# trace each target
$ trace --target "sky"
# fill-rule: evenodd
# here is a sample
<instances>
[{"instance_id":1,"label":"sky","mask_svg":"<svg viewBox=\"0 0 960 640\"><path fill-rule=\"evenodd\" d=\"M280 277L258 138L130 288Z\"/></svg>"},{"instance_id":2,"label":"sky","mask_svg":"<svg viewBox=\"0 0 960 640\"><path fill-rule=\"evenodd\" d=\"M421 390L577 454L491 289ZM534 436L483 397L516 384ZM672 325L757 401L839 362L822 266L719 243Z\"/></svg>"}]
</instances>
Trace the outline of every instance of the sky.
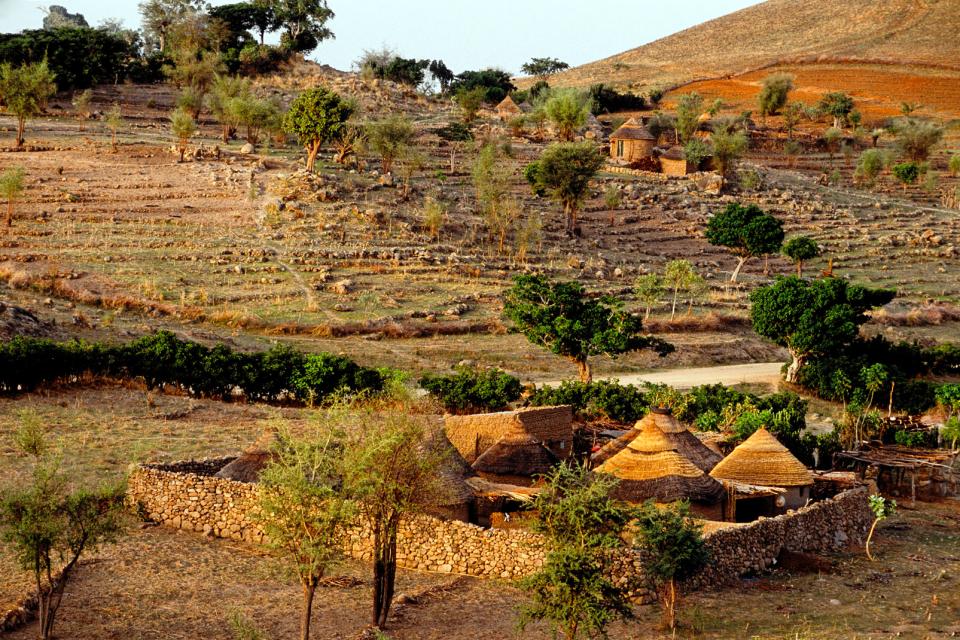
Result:
<instances>
[{"instance_id":1,"label":"sky","mask_svg":"<svg viewBox=\"0 0 960 640\"><path fill-rule=\"evenodd\" d=\"M310 57L319 62L347 71L364 50L388 46L404 57L443 59L455 72L494 66L518 75L520 65L533 57L556 57L574 66L616 54L710 19L753 5L757 0L671 0L667 2L643 0L327 0L336 17L329 23L337 38L323 42ZM15 32L27 28L41 28L44 7L59 3L72 13L80 12L93 27L106 18L120 18L127 27L140 27L137 0L0 0L0 32ZM213 4L225 4L232 0L214 0Z\"/></svg>"}]
</instances>

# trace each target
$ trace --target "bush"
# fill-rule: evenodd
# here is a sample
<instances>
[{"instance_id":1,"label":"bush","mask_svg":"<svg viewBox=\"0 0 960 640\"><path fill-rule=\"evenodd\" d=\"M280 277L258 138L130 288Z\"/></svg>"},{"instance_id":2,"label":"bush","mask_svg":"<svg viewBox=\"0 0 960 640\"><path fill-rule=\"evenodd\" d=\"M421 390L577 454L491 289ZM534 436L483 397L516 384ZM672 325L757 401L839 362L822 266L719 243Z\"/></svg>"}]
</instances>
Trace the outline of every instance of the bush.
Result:
<instances>
[{"instance_id":1,"label":"bush","mask_svg":"<svg viewBox=\"0 0 960 640\"><path fill-rule=\"evenodd\" d=\"M592 102L592 113L596 115L615 112L641 110L645 108L646 102L645 97L627 93L621 93L601 83L593 85L589 88L588 95Z\"/></svg>"},{"instance_id":2,"label":"bush","mask_svg":"<svg viewBox=\"0 0 960 640\"><path fill-rule=\"evenodd\" d=\"M921 166L916 162L911 161L897 164L892 167L892 171L895 176L904 186L905 189L907 185L915 184L918 180L921 174Z\"/></svg>"},{"instance_id":3,"label":"bush","mask_svg":"<svg viewBox=\"0 0 960 640\"><path fill-rule=\"evenodd\" d=\"M332 394L344 390L352 393L379 392L384 388L384 373L357 365L345 357L326 354L304 354L284 346L277 346L265 352L246 353L236 352L222 344L210 348L195 342L183 340L169 332L161 331L123 345L74 341L59 343L48 340L17 337L0 345L0 392L7 394L33 390L42 385L69 381L84 374L124 379L142 379L150 389L169 385L179 388L193 396L230 400L237 391L250 401L278 402L290 400L312 403L321 401Z\"/></svg>"},{"instance_id":4,"label":"bush","mask_svg":"<svg viewBox=\"0 0 960 640\"><path fill-rule=\"evenodd\" d=\"M437 398L448 412L458 414L487 412L505 409L509 403L518 399L521 395L522 387L519 379L497 368L483 370L469 367L459 367L454 375L425 375L419 380L420 386Z\"/></svg>"},{"instance_id":5,"label":"bush","mask_svg":"<svg viewBox=\"0 0 960 640\"><path fill-rule=\"evenodd\" d=\"M861 180L868 184L872 184L879 176L886 165L886 157L883 151L876 149L868 149L863 152L860 157L857 164L854 175L857 180Z\"/></svg>"},{"instance_id":6,"label":"bush","mask_svg":"<svg viewBox=\"0 0 960 640\"><path fill-rule=\"evenodd\" d=\"M950 171L951 175L955 177L960 176L960 154L953 154L948 163L948 170Z\"/></svg>"},{"instance_id":7,"label":"bush","mask_svg":"<svg viewBox=\"0 0 960 640\"><path fill-rule=\"evenodd\" d=\"M640 419L648 412L649 404L644 391L633 385L622 385L615 381L597 381L589 383L567 381L556 387L543 387L536 390L529 399L531 406L544 406L571 405L576 413L584 419L592 419L605 418L619 423L630 424Z\"/></svg>"},{"instance_id":8,"label":"bush","mask_svg":"<svg viewBox=\"0 0 960 640\"><path fill-rule=\"evenodd\" d=\"M450 85L449 91L455 95L462 92L469 92L475 89L481 89L482 101L495 104L503 100L508 94L516 89L508 73L498 69L485 69L480 71L466 71L459 74Z\"/></svg>"}]
</instances>

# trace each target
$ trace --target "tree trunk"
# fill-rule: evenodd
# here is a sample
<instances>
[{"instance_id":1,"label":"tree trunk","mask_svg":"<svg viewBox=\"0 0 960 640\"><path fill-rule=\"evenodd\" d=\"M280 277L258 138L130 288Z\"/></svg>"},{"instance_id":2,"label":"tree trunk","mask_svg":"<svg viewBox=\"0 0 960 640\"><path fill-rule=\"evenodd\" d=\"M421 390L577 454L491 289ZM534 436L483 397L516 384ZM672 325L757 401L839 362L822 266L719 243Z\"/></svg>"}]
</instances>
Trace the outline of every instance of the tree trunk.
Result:
<instances>
[{"instance_id":1,"label":"tree trunk","mask_svg":"<svg viewBox=\"0 0 960 640\"><path fill-rule=\"evenodd\" d=\"M802 278L802 274L803 262L802 260L798 260L797 263L797 276L798 278Z\"/></svg>"},{"instance_id":2,"label":"tree trunk","mask_svg":"<svg viewBox=\"0 0 960 640\"><path fill-rule=\"evenodd\" d=\"M674 287L674 291L671 310L671 318L670 316L671 322L675 317L676 307L678 298L679 286Z\"/></svg>"},{"instance_id":3,"label":"tree trunk","mask_svg":"<svg viewBox=\"0 0 960 640\"><path fill-rule=\"evenodd\" d=\"M738 263L731 277L730 282L736 283L741 270L748 258L746 257L738 257Z\"/></svg>"},{"instance_id":4,"label":"tree trunk","mask_svg":"<svg viewBox=\"0 0 960 640\"><path fill-rule=\"evenodd\" d=\"M797 383L799 371L805 363L805 358L796 354L792 354L793 360L788 368L786 374L786 382L793 384Z\"/></svg>"},{"instance_id":5,"label":"tree trunk","mask_svg":"<svg viewBox=\"0 0 960 640\"><path fill-rule=\"evenodd\" d=\"M13 212L13 199L9 197L7 205L6 226L10 227L12 226Z\"/></svg>"},{"instance_id":6,"label":"tree trunk","mask_svg":"<svg viewBox=\"0 0 960 640\"><path fill-rule=\"evenodd\" d=\"M870 552L870 543L876 527L880 520L879 518L875 518L872 524L867 537L865 545L865 551L868 558L872 561L875 561Z\"/></svg>"},{"instance_id":7,"label":"tree trunk","mask_svg":"<svg viewBox=\"0 0 960 640\"><path fill-rule=\"evenodd\" d=\"M764 256L764 269L763 273L764 277L769 275L769 255L767 254L765 255Z\"/></svg>"},{"instance_id":8,"label":"tree trunk","mask_svg":"<svg viewBox=\"0 0 960 640\"><path fill-rule=\"evenodd\" d=\"M186 148L185 146L181 146L179 149L179 162L184 162L184 159Z\"/></svg>"},{"instance_id":9,"label":"tree trunk","mask_svg":"<svg viewBox=\"0 0 960 640\"><path fill-rule=\"evenodd\" d=\"M229 125L222 125L222 139L225 144L229 142L229 133L230 129Z\"/></svg>"},{"instance_id":10,"label":"tree trunk","mask_svg":"<svg viewBox=\"0 0 960 640\"><path fill-rule=\"evenodd\" d=\"M677 598L675 581L671 577L666 586L665 600L664 605L666 617L666 621L668 628L673 632L676 628L676 604Z\"/></svg>"},{"instance_id":11,"label":"tree trunk","mask_svg":"<svg viewBox=\"0 0 960 640\"><path fill-rule=\"evenodd\" d=\"M308 147L307 170L309 173L314 171L315 162L320 149L320 142L314 142Z\"/></svg>"},{"instance_id":12,"label":"tree trunk","mask_svg":"<svg viewBox=\"0 0 960 640\"><path fill-rule=\"evenodd\" d=\"M22 116L18 116L18 126L16 144L17 148L23 147L24 141L25 118Z\"/></svg>"},{"instance_id":13,"label":"tree trunk","mask_svg":"<svg viewBox=\"0 0 960 640\"><path fill-rule=\"evenodd\" d=\"M310 634L310 627L313 601L318 580L311 576L307 583L303 584L303 603L300 622L300 640L309 640Z\"/></svg>"},{"instance_id":14,"label":"tree trunk","mask_svg":"<svg viewBox=\"0 0 960 640\"><path fill-rule=\"evenodd\" d=\"M383 531L376 530L375 534L374 583L374 600L373 623L377 628L385 629L394 592L396 568L396 556L397 536L399 523L397 516L391 516Z\"/></svg>"},{"instance_id":15,"label":"tree trunk","mask_svg":"<svg viewBox=\"0 0 960 640\"><path fill-rule=\"evenodd\" d=\"M592 382L592 368L586 358L575 360L577 365L580 379L583 382L588 384Z\"/></svg>"},{"instance_id":16,"label":"tree trunk","mask_svg":"<svg viewBox=\"0 0 960 640\"><path fill-rule=\"evenodd\" d=\"M566 222L566 230L568 235L573 235L573 208L568 204L564 204L564 210Z\"/></svg>"}]
</instances>

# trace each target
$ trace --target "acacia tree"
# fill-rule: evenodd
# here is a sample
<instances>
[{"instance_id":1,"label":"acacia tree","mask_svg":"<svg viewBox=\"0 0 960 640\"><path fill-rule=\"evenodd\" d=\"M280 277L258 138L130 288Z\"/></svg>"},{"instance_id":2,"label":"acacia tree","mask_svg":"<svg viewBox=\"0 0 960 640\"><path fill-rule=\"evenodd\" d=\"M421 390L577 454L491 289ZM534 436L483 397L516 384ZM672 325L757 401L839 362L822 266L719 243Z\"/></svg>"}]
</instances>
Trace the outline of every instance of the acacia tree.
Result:
<instances>
[{"instance_id":1,"label":"acacia tree","mask_svg":"<svg viewBox=\"0 0 960 640\"><path fill-rule=\"evenodd\" d=\"M48 101L56 92L55 75L49 68L46 57L40 62L13 67L10 63L0 64L0 93L7 111L17 118L16 144L18 148L23 146L25 123L27 119L41 114Z\"/></svg>"},{"instance_id":2,"label":"acacia tree","mask_svg":"<svg viewBox=\"0 0 960 640\"><path fill-rule=\"evenodd\" d=\"M284 130L296 136L307 151L307 170L313 172L316 158L323 144L339 135L356 108L352 101L344 100L337 94L323 87L317 87L303 92L293 102L283 121Z\"/></svg>"},{"instance_id":3,"label":"acacia tree","mask_svg":"<svg viewBox=\"0 0 960 640\"><path fill-rule=\"evenodd\" d=\"M276 26L282 29L281 45L288 50L303 53L308 53L317 47L319 43L334 36L333 32L326 26L328 21L334 17L333 11L329 9L326 0L265 0L272 12Z\"/></svg>"},{"instance_id":4,"label":"acacia tree","mask_svg":"<svg viewBox=\"0 0 960 640\"><path fill-rule=\"evenodd\" d=\"M691 262L683 259L677 259L666 264L664 271L663 284L673 292L670 319L674 320L678 299L681 292L689 294L691 310L695 291L701 288L705 282L703 277L699 275Z\"/></svg>"},{"instance_id":5,"label":"acacia tree","mask_svg":"<svg viewBox=\"0 0 960 640\"><path fill-rule=\"evenodd\" d=\"M804 262L815 258L821 254L821 250L816 241L807 236L799 236L789 239L783 246L783 254L795 262L797 269L797 277L802 279L802 270Z\"/></svg>"},{"instance_id":6,"label":"acacia tree","mask_svg":"<svg viewBox=\"0 0 960 640\"><path fill-rule=\"evenodd\" d=\"M617 483L616 478L605 474L593 474L586 466L573 463L559 465L545 477L545 485L531 505L538 515L532 527L547 539L547 556L542 569L522 582L521 587L530 593L531 602L521 607L518 625L522 631L531 621L547 620L555 633L560 629L569 640L583 636L592 637L603 634L606 627L616 619L631 617L632 611L625 591L611 580L614 559L626 546L623 535L633 515L633 509L611 497L611 492Z\"/></svg>"},{"instance_id":7,"label":"acacia tree","mask_svg":"<svg viewBox=\"0 0 960 640\"><path fill-rule=\"evenodd\" d=\"M261 526L269 546L277 556L289 562L301 585L303 597L300 620L300 640L309 640L312 606L316 589L327 570L340 558L345 532L353 512L351 503L343 497L342 485L344 449L343 434L334 427L336 411L323 418L313 434L305 438L296 438L283 429L278 433L269 462L261 473L259 481L259 503L251 515Z\"/></svg>"},{"instance_id":8,"label":"acacia tree","mask_svg":"<svg viewBox=\"0 0 960 640\"><path fill-rule=\"evenodd\" d=\"M24 190L25 174L23 167L17 166L6 169L0 176L0 195L7 200L6 226L11 228L13 219L13 209L15 201Z\"/></svg>"},{"instance_id":9,"label":"acacia tree","mask_svg":"<svg viewBox=\"0 0 960 640\"><path fill-rule=\"evenodd\" d=\"M760 116L776 115L787 103L789 93L793 88L793 76L786 74L774 74L764 78L761 91L758 97Z\"/></svg>"},{"instance_id":10,"label":"acacia tree","mask_svg":"<svg viewBox=\"0 0 960 640\"><path fill-rule=\"evenodd\" d=\"M391 173L394 161L405 153L413 141L415 134L415 129L411 119L398 115L393 115L387 118L366 124L364 128L370 149L381 157L381 166L383 173Z\"/></svg>"},{"instance_id":11,"label":"acacia tree","mask_svg":"<svg viewBox=\"0 0 960 640\"><path fill-rule=\"evenodd\" d=\"M732 203L709 220L706 231L706 238L712 245L725 247L738 258L738 263L732 274L730 281L735 283L745 262L752 257L771 254L780 250L784 236L782 221L764 212L755 205L744 206L736 203Z\"/></svg>"},{"instance_id":12,"label":"acacia tree","mask_svg":"<svg viewBox=\"0 0 960 640\"><path fill-rule=\"evenodd\" d=\"M526 171L526 176L535 192L542 192L549 195L563 206L566 219L566 229L568 234L573 234L576 227L577 212L589 191L589 182L606 161L592 142L581 143L556 143L546 149L539 160L529 166Z\"/></svg>"},{"instance_id":13,"label":"acacia tree","mask_svg":"<svg viewBox=\"0 0 960 640\"><path fill-rule=\"evenodd\" d=\"M373 539L373 565L374 583L372 623L381 630L386 627L394 592L397 557L397 540L402 522L442 501L446 490L440 472L446 461L446 452L441 446L442 439L409 415L400 412L380 413L367 412L361 415L347 451L345 466L345 489L356 502L360 515L369 526Z\"/></svg>"},{"instance_id":14,"label":"acacia tree","mask_svg":"<svg viewBox=\"0 0 960 640\"><path fill-rule=\"evenodd\" d=\"M652 349L662 357L673 351L673 346L662 340L643 333L642 319L623 310L621 302L611 297L589 298L579 282L551 282L543 275L519 275L514 280L514 284L505 294L504 313L529 340L577 364L580 380L587 383L592 382L592 372L589 360L590 356L605 355L612 357L639 349Z\"/></svg>"},{"instance_id":15,"label":"acacia tree","mask_svg":"<svg viewBox=\"0 0 960 640\"><path fill-rule=\"evenodd\" d=\"M779 277L774 284L758 289L751 294L752 309L751 314L754 331L787 349L793 359L786 373L786 382L797 383L800 370L811 357L841 353L858 337L860 327L867 319L865 313L872 308L889 303L896 293L888 290L875 290L848 284L846 280L834 278L807 281L794 277Z\"/></svg>"},{"instance_id":16,"label":"acacia tree","mask_svg":"<svg viewBox=\"0 0 960 640\"><path fill-rule=\"evenodd\" d=\"M171 130L175 140L179 154L179 161L183 163L186 150L190 139L196 132L197 128L196 123L189 113L182 108L176 108L170 116Z\"/></svg>"},{"instance_id":17,"label":"acacia tree","mask_svg":"<svg viewBox=\"0 0 960 640\"><path fill-rule=\"evenodd\" d=\"M569 64L555 58L546 57L540 58L535 57L521 66L521 71L530 76L534 76L541 80L546 80L549 76L564 70L569 69Z\"/></svg>"},{"instance_id":18,"label":"acacia tree","mask_svg":"<svg viewBox=\"0 0 960 640\"><path fill-rule=\"evenodd\" d=\"M697 92L681 95L678 100L676 116L676 132L679 143L686 143L693 137L699 126L699 117L704 113L703 98Z\"/></svg>"},{"instance_id":19,"label":"acacia tree","mask_svg":"<svg viewBox=\"0 0 960 640\"><path fill-rule=\"evenodd\" d=\"M661 507L648 500L641 508L635 523L637 532L636 545L642 556L645 573L652 582L664 611L666 626L673 632L676 627L676 608L679 598L677 583L697 573L708 564L710 556L702 535L703 526L691 517L688 502L683 502Z\"/></svg>"},{"instance_id":20,"label":"acacia tree","mask_svg":"<svg viewBox=\"0 0 960 640\"><path fill-rule=\"evenodd\" d=\"M125 489L122 484L106 484L90 489L72 489L59 469L60 456L47 450L40 426L25 422L17 432L15 443L21 452L34 458L30 484L22 488L8 488L0 492L0 540L9 543L15 551L18 563L24 570L32 573L38 590L38 615L41 639L48 640L52 637L55 621L69 581L82 555L94 551L104 544L115 542L123 530L124 499Z\"/></svg>"},{"instance_id":21,"label":"acacia tree","mask_svg":"<svg viewBox=\"0 0 960 640\"><path fill-rule=\"evenodd\" d=\"M588 95L574 89L563 89L552 92L543 107L546 118L552 123L560 140L565 141L572 141L575 135L585 124L590 112L590 99Z\"/></svg>"},{"instance_id":22,"label":"acacia tree","mask_svg":"<svg viewBox=\"0 0 960 640\"><path fill-rule=\"evenodd\" d=\"M829 115L833 117L833 127L839 129L850 115L854 107L854 101L850 96L842 92L832 92L824 95L817 105L820 112Z\"/></svg>"}]
</instances>

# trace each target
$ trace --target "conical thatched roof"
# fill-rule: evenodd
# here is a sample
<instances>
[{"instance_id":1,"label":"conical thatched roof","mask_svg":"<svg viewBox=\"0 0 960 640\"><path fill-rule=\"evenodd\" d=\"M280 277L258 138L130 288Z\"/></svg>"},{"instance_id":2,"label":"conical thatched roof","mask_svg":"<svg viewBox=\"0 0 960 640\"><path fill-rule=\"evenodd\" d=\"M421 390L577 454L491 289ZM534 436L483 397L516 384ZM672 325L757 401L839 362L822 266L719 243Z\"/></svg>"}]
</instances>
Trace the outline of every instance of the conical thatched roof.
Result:
<instances>
[{"instance_id":1,"label":"conical thatched roof","mask_svg":"<svg viewBox=\"0 0 960 640\"><path fill-rule=\"evenodd\" d=\"M721 460L722 456L708 447L677 419L672 414L669 410L654 409L638 422L636 428L640 429L648 422L652 422L673 442L678 452L703 471L709 473Z\"/></svg>"},{"instance_id":2,"label":"conical thatched roof","mask_svg":"<svg viewBox=\"0 0 960 640\"><path fill-rule=\"evenodd\" d=\"M462 504L472 501L476 494L466 480L477 475L470 466L453 446L442 429L437 429L429 444L441 451L444 458L444 463L439 473L443 487L439 502L440 506L448 506Z\"/></svg>"},{"instance_id":3,"label":"conical thatched roof","mask_svg":"<svg viewBox=\"0 0 960 640\"><path fill-rule=\"evenodd\" d=\"M653 141L656 139L649 130L635 119L631 118L622 125L610 136L610 140L646 140Z\"/></svg>"},{"instance_id":4,"label":"conical thatched roof","mask_svg":"<svg viewBox=\"0 0 960 640\"><path fill-rule=\"evenodd\" d=\"M508 94L496 107L497 112L516 114L522 113L521 109Z\"/></svg>"},{"instance_id":5,"label":"conical thatched roof","mask_svg":"<svg viewBox=\"0 0 960 640\"><path fill-rule=\"evenodd\" d=\"M276 440L276 432L271 430L265 432L259 439L244 451L241 455L225 466L216 473L215 477L247 483L255 483L259 481L260 473L274 455L271 450Z\"/></svg>"},{"instance_id":6,"label":"conical thatched roof","mask_svg":"<svg viewBox=\"0 0 960 640\"><path fill-rule=\"evenodd\" d=\"M723 496L724 490L721 484L709 476L678 452L675 443L651 420L641 424L639 435L621 451L596 468L596 472L612 474L622 480L617 490L618 495L626 500L641 501L652 498L660 502L670 502L687 498L694 501L712 503L719 501Z\"/></svg>"},{"instance_id":7,"label":"conical thatched roof","mask_svg":"<svg viewBox=\"0 0 960 640\"><path fill-rule=\"evenodd\" d=\"M761 428L738 446L711 471L711 477L755 485L777 487L787 487L812 485L814 481L813 474L770 433L765 428Z\"/></svg>"},{"instance_id":8,"label":"conical thatched roof","mask_svg":"<svg viewBox=\"0 0 960 640\"><path fill-rule=\"evenodd\" d=\"M535 439L530 437L524 438L502 438L484 452L471 466L474 471L490 474L520 476L531 476L547 474L559 461L557 456Z\"/></svg>"}]
</instances>

